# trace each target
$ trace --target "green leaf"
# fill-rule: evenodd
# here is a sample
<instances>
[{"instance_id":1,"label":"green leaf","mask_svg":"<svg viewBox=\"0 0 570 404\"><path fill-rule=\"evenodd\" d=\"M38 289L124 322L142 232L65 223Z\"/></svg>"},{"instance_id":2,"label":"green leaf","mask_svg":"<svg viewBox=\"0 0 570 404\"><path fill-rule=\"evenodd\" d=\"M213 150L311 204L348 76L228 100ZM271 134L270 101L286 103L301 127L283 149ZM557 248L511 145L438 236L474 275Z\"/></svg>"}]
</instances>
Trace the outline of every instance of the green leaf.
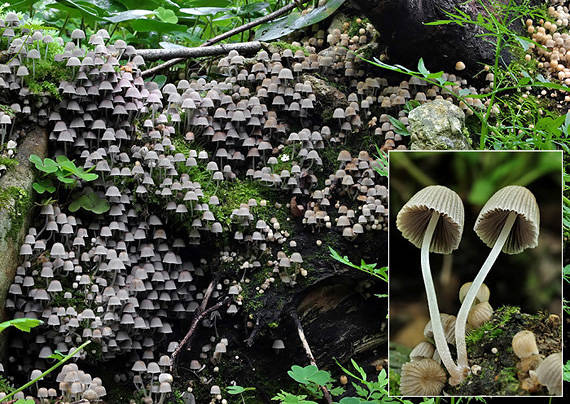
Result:
<instances>
[{"instance_id":1,"label":"green leaf","mask_svg":"<svg viewBox=\"0 0 570 404\"><path fill-rule=\"evenodd\" d=\"M229 394L234 395L240 394L246 391L242 386L230 386L226 387L226 390Z\"/></svg>"},{"instance_id":2,"label":"green leaf","mask_svg":"<svg viewBox=\"0 0 570 404\"><path fill-rule=\"evenodd\" d=\"M409 136L410 134L405 124L404 124L399 120L389 115L389 119L391 123L394 127L395 129L395 133L399 134L402 136Z\"/></svg>"},{"instance_id":3,"label":"green leaf","mask_svg":"<svg viewBox=\"0 0 570 404\"><path fill-rule=\"evenodd\" d=\"M168 33L182 31L186 31L187 27L183 25L168 23L160 21L153 19L141 18L143 19L132 20L127 23L136 31L143 32L149 32Z\"/></svg>"},{"instance_id":4,"label":"green leaf","mask_svg":"<svg viewBox=\"0 0 570 404\"><path fill-rule=\"evenodd\" d=\"M418 62L418 70L424 77L428 77L430 73L425 66L423 59L424 58L420 58Z\"/></svg>"},{"instance_id":5,"label":"green leaf","mask_svg":"<svg viewBox=\"0 0 570 404\"><path fill-rule=\"evenodd\" d=\"M229 10L228 8L218 7L195 7L193 8L182 8L181 7L180 12L191 15L200 16L206 16L213 15L217 14L221 12L228 12Z\"/></svg>"},{"instance_id":6,"label":"green leaf","mask_svg":"<svg viewBox=\"0 0 570 404\"><path fill-rule=\"evenodd\" d=\"M324 5L315 8L311 11L304 15L302 15L296 11L291 13L287 16L279 18L267 23L260 25L256 32L256 40L263 41L267 41L279 38L294 31L317 23L332 15L346 0L328 0Z\"/></svg>"},{"instance_id":7,"label":"green leaf","mask_svg":"<svg viewBox=\"0 0 570 404\"><path fill-rule=\"evenodd\" d=\"M0 333L10 326L14 327L22 331L26 332L30 332L31 328L33 328L43 324L43 321L37 319L25 318L14 319L10 320L0 323Z\"/></svg>"},{"instance_id":8,"label":"green leaf","mask_svg":"<svg viewBox=\"0 0 570 404\"><path fill-rule=\"evenodd\" d=\"M42 178L32 184L33 189L39 194L42 194L47 191L47 192L51 193L55 192L56 189L52 182L49 178Z\"/></svg>"},{"instance_id":9,"label":"green leaf","mask_svg":"<svg viewBox=\"0 0 570 404\"><path fill-rule=\"evenodd\" d=\"M154 14L158 17L158 19L166 23L176 24L178 21L178 19L176 15L173 10L164 8L165 7L159 7L154 10Z\"/></svg>"},{"instance_id":10,"label":"green leaf","mask_svg":"<svg viewBox=\"0 0 570 404\"><path fill-rule=\"evenodd\" d=\"M78 198L71 202L68 208L71 212L75 212L81 208L92 212L96 214L101 214L109 211L110 207L108 201L91 190L89 190Z\"/></svg>"},{"instance_id":11,"label":"green leaf","mask_svg":"<svg viewBox=\"0 0 570 404\"><path fill-rule=\"evenodd\" d=\"M57 171L56 174L57 179L61 182L65 184L72 184L76 182L77 181L73 178L66 175L68 174L66 174L61 171Z\"/></svg>"},{"instance_id":12,"label":"green leaf","mask_svg":"<svg viewBox=\"0 0 570 404\"><path fill-rule=\"evenodd\" d=\"M110 16L103 19L112 23L119 23L132 20L135 20L148 15L152 15L154 13L152 10L135 9L129 10L121 12L114 13Z\"/></svg>"},{"instance_id":13,"label":"green leaf","mask_svg":"<svg viewBox=\"0 0 570 404\"><path fill-rule=\"evenodd\" d=\"M299 383L306 385L312 383L322 386L332 381L332 379L329 372L320 370L314 365L308 365L304 367L301 367L297 365L293 365L290 371L288 371L289 376L295 380Z\"/></svg>"},{"instance_id":14,"label":"green leaf","mask_svg":"<svg viewBox=\"0 0 570 404\"><path fill-rule=\"evenodd\" d=\"M15 404L35 404L35 401L32 399L18 399L18 400L13 403Z\"/></svg>"},{"instance_id":15,"label":"green leaf","mask_svg":"<svg viewBox=\"0 0 570 404\"><path fill-rule=\"evenodd\" d=\"M361 399L360 398L352 397L345 397L339 401L339 404L359 404L361 403Z\"/></svg>"}]
</instances>

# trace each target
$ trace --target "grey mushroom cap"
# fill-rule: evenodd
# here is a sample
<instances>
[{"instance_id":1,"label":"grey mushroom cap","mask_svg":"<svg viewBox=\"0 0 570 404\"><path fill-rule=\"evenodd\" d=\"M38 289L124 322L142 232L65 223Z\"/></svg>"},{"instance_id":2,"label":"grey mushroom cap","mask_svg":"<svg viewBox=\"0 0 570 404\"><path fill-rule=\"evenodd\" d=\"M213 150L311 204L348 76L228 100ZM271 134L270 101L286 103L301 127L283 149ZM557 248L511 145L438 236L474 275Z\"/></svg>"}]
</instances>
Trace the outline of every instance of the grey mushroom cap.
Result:
<instances>
[{"instance_id":1,"label":"grey mushroom cap","mask_svg":"<svg viewBox=\"0 0 570 404\"><path fill-rule=\"evenodd\" d=\"M441 215L433 235L430 247L430 252L448 254L457 249L462 235L464 224L464 207L459 195L447 187L436 185L426 187L419 191L402 207L397 216L396 225L404 237L418 248L421 248L423 237L433 212L437 212Z\"/></svg>"},{"instance_id":2,"label":"grey mushroom cap","mask_svg":"<svg viewBox=\"0 0 570 404\"><path fill-rule=\"evenodd\" d=\"M515 212L517 216L510 233L501 252L508 254L517 254L528 248L535 248L538 244L538 240L540 220L540 215L538 205L534 196L527 188L521 186L513 185L502 188L493 195L487 202L482 209L476 221L474 229L478 236L487 246L492 248L496 241L510 212Z\"/></svg>"}]
</instances>

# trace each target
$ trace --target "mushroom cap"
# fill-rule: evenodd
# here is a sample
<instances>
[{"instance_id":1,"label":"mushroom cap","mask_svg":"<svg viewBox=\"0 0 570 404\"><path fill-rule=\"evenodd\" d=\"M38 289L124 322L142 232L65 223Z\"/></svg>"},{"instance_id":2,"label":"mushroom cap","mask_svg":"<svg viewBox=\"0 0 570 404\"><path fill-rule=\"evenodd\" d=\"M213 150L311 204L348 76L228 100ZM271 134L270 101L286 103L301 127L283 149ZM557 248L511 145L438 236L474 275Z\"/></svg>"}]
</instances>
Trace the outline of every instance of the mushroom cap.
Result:
<instances>
[{"instance_id":1,"label":"mushroom cap","mask_svg":"<svg viewBox=\"0 0 570 404\"><path fill-rule=\"evenodd\" d=\"M485 301L474 305L471 309L468 316L468 324L474 328L478 328L491 319L493 314L493 309L487 300Z\"/></svg>"},{"instance_id":2,"label":"mushroom cap","mask_svg":"<svg viewBox=\"0 0 570 404\"><path fill-rule=\"evenodd\" d=\"M440 394L447 380L446 374L440 365L434 359L423 359L403 364L401 370L400 389L402 394L406 396L435 396Z\"/></svg>"},{"instance_id":3,"label":"mushroom cap","mask_svg":"<svg viewBox=\"0 0 570 404\"><path fill-rule=\"evenodd\" d=\"M538 240L540 219L540 215L538 205L534 196L527 188L521 186L511 185L500 189L489 199L480 212L475 224L474 229L478 236L487 246L492 248L500 234L507 217L510 212L517 212L517 217L502 250L505 254L517 254L528 248L535 248L538 244Z\"/></svg>"},{"instance_id":4,"label":"mushroom cap","mask_svg":"<svg viewBox=\"0 0 570 404\"><path fill-rule=\"evenodd\" d=\"M518 358L523 359L539 353L534 333L528 330L523 330L514 335L512 341L512 347L514 352Z\"/></svg>"},{"instance_id":5,"label":"mushroom cap","mask_svg":"<svg viewBox=\"0 0 570 404\"><path fill-rule=\"evenodd\" d=\"M448 254L458 247L462 234L464 222L464 206L458 194L446 187L435 184L424 188L416 193L401 209L398 213L395 226L402 232L403 237L419 248L421 248L424 234L434 211L441 214L439 219L430 244L430 252Z\"/></svg>"},{"instance_id":6,"label":"mushroom cap","mask_svg":"<svg viewBox=\"0 0 570 404\"><path fill-rule=\"evenodd\" d=\"M539 382L543 385L547 386L549 393L553 395L562 395L562 353L558 352L550 355L537 367L536 374Z\"/></svg>"}]
</instances>

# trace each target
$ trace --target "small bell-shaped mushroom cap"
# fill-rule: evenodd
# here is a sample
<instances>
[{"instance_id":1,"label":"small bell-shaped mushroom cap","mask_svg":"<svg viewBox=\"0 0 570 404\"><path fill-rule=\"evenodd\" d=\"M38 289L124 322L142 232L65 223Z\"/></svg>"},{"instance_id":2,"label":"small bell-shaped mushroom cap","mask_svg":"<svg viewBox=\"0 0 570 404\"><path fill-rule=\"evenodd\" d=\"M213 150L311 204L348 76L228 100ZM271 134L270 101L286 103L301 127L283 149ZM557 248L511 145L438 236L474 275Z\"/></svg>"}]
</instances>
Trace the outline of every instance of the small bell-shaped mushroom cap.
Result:
<instances>
[{"instance_id":1,"label":"small bell-shaped mushroom cap","mask_svg":"<svg viewBox=\"0 0 570 404\"><path fill-rule=\"evenodd\" d=\"M534 333L528 330L523 330L514 335L512 341L512 345L513 351L517 356L518 358L523 359L527 358L533 355L540 354L537 346L536 339Z\"/></svg>"},{"instance_id":2,"label":"small bell-shaped mushroom cap","mask_svg":"<svg viewBox=\"0 0 570 404\"><path fill-rule=\"evenodd\" d=\"M434 359L423 359L406 363L402 365L400 387L401 393L406 396L435 396L440 394L447 380L446 374L440 365Z\"/></svg>"},{"instance_id":3,"label":"small bell-shaped mushroom cap","mask_svg":"<svg viewBox=\"0 0 570 404\"><path fill-rule=\"evenodd\" d=\"M537 246L538 242L540 215L538 206L535 197L527 188L520 186L513 185L502 188L493 195L487 202L482 209L475 223L474 230L482 241L488 246L492 248L499 236L507 217L510 212L516 212L517 216L510 233L503 247L502 252L509 254L517 254L528 248L533 248Z\"/></svg>"},{"instance_id":4,"label":"small bell-shaped mushroom cap","mask_svg":"<svg viewBox=\"0 0 570 404\"><path fill-rule=\"evenodd\" d=\"M437 211L441 215L433 235L430 247L430 252L448 254L458 247L462 234L464 222L464 208L460 197L452 190L444 186L435 185L424 188L415 194L402 208L398 213L396 223L397 227L405 238L417 247L421 248L423 237L433 212Z\"/></svg>"},{"instance_id":5,"label":"small bell-shaped mushroom cap","mask_svg":"<svg viewBox=\"0 0 570 404\"><path fill-rule=\"evenodd\" d=\"M553 395L562 395L562 369L563 365L562 361L562 353L558 352L550 355L537 367L536 374L539 382L543 385L547 386L549 393Z\"/></svg>"}]
</instances>

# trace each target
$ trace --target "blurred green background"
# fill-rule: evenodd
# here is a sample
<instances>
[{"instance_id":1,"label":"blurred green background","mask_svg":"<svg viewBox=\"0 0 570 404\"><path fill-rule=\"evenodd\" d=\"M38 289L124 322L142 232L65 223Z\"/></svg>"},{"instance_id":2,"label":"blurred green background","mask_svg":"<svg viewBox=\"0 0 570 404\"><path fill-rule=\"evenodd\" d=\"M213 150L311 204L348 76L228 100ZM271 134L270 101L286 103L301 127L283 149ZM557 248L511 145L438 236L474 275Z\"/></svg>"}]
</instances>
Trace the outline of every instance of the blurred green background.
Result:
<instances>
[{"instance_id":1,"label":"blurred green background","mask_svg":"<svg viewBox=\"0 0 570 404\"><path fill-rule=\"evenodd\" d=\"M430 254L431 267L441 312L456 315L459 308L458 289L465 282L472 281L491 250L478 238L473 229L477 215L487 200L499 189L508 185L521 185L530 189L536 197L541 212L539 246L516 255L500 254L486 281L491 290L490 304L495 308L505 305L517 305L527 312L546 310L560 315L561 311L562 177L562 152L494 152L490 151L474 152L419 152L391 151L389 155L390 201L389 257L390 277L390 336L392 341L411 346L422 340L423 327L428 318L427 305L420 267L420 250L403 238L395 225L396 215L408 199L423 187L434 184L447 186L459 194L465 205L465 224L462 240L458 249L448 256Z\"/></svg>"}]
</instances>

